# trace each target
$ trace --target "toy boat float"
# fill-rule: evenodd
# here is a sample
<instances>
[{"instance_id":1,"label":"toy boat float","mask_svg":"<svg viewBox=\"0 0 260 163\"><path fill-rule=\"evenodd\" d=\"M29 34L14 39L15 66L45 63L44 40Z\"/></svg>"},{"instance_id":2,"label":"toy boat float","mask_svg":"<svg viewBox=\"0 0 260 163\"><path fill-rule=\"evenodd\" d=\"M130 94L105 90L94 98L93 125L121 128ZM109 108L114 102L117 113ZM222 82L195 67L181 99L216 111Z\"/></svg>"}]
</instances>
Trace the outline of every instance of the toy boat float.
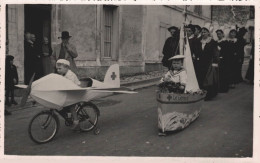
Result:
<instances>
[{"instance_id":1,"label":"toy boat float","mask_svg":"<svg viewBox=\"0 0 260 163\"><path fill-rule=\"evenodd\" d=\"M184 30L184 26L182 26L180 32L180 39L179 46L184 50L180 50L180 54L185 56L183 65L186 71L187 75L187 81L184 93L166 92L159 90L157 91L156 95L158 106L158 125L159 131L160 129L164 135L166 131L173 131L180 130L185 128L192 122L199 117L206 94L206 91L200 90L197 79L195 73L193 63L192 61L190 48L188 38L183 36L185 35Z\"/></svg>"}]
</instances>

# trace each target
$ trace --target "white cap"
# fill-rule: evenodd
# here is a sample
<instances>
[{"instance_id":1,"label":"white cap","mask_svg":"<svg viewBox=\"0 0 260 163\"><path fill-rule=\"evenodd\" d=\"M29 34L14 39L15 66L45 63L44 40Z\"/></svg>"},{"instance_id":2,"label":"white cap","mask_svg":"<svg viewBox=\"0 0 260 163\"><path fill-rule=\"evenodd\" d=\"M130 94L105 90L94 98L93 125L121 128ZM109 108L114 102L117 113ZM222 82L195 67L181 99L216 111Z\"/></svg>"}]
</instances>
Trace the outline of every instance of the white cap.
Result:
<instances>
[{"instance_id":1,"label":"white cap","mask_svg":"<svg viewBox=\"0 0 260 163\"><path fill-rule=\"evenodd\" d=\"M70 66L70 62L68 60L64 59L60 59L55 63L58 64L58 63Z\"/></svg>"},{"instance_id":2,"label":"white cap","mask_svg":"<svg viewBox=\"0 0 260 163\"><path fill-rule=\"evenodd\" d=\"M181 59L184 59L186 57L183 55L176 55L172 57L167 60Z\"/></svg>"}]
</instances>

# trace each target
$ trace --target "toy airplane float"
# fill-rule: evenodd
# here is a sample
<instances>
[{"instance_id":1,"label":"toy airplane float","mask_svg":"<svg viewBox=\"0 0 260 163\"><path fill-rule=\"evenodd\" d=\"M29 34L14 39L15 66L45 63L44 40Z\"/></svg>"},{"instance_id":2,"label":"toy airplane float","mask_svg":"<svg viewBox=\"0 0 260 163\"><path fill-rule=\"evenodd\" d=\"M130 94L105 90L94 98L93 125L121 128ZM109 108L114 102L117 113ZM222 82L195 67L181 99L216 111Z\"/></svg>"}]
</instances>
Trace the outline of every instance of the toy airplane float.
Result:
<instances>
[{"instance_id":1,"label":"toy airplane float","mask_svg":"<svg viewBox=\"0 0 260 163\"><path fill-rule=\"evenodd\" d=\"M120 87L120 82L119 65L115 64L110 66L105 75L104 82L101 82L91 78L88 79L92 82L92 86L83 88L75 84L71 81L60 75L53 73L45 76L40 79L33 82L32 83L34 76L33 76L28 86L26 85L16 85L17 87L22 88L26 88L26 92L21 101L21 106L24 106L26 102L29 95L30 94L33 99L40 104L46 107L57 109L81 102L85 101L85 102L112 94L113 93L123 93L132 94L137 92L132 91L128 91Z\"/></svg>"}]
</instances>

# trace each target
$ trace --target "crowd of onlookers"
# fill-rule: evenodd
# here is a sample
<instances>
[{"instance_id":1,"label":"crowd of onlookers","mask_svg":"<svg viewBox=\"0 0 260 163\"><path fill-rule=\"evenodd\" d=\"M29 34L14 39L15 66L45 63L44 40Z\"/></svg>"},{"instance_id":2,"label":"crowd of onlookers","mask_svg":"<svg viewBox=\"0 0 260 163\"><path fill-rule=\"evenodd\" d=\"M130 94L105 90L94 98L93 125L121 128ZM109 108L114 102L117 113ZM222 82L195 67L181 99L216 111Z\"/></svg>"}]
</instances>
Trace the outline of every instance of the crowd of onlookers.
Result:
<instances>
[{"instance_id":1,"label":"crowd of onlookers","mask_svg":"<svg viewBox=\"0 0 260 163\"><path fill-rule=\"evenodd\" d=\"M64 59L69 61L70 68L73 73L77 74L77 70L74 58L78 56L75 46L70 43L69 41L71 37L67 31L63 31L61 37L58 37L63 41L59 44L52 50L48 37L43 37L42 41L38 40L38 42L35 34L29 32L25 32L24 38L24 83L28 85L31 79L36 80L50 73L57 72L56 67L56 61L60 59ZM17 105L17 103L14 98L14 85L18 83L18 76L16 67L13 63L14 57L10 55L6 55L6 60L5 85L6 94L5 101L5 106L11 106L12 104ZM10 114L6 109L4 114L8 115ZM8 98L11 97L11 100Z\"/></svg>"},{"instance_id":2,"label":"crowd of onlookers","mask_svg":"<svg viewBox=\"0 0 260 163\"><path fill-rule=\"evenodd\" d=\"M189 44L194 67L199 86L202 89L207 90L207 95L205 100L209 100L216 96L218 92L227 92L231 88L235 88L236 85L244 80L242 76L242 67L244 60L245 52L244 47L248 44L244 38L245 34L247 33L247 29L245 27L230 30L226 37L222 29L215 30L217 37L215 41L212 36L212 31L209 26L200 27L199 25L195 25L189 24L190 25L185 25L184 30L185 35L188 39ZM180 29L174 26L167 29L171 33L171 37L168 38L164 44L162 64L170 70L172 69L172 62L171 57L178 55L180 52L179 42L180 38ZM249 83L253 83L254 77L254 43L252 40L252 47L248 71L247 72L245 77Z\"/></svg>"}]
</instances>

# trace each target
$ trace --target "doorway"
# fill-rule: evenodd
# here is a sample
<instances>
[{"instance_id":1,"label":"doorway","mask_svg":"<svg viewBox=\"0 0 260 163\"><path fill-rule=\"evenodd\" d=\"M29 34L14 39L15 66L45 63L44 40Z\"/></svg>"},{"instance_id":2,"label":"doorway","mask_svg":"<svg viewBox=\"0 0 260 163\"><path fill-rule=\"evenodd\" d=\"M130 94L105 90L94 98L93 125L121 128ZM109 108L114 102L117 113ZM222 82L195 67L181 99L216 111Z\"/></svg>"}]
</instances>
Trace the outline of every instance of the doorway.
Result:
<instances>
[{"instance_id":1,"label":"doorway","mask_svg":"<svg viewBox=\"0 0 260 163\"><path fill-rule=\"evenodd\" d=\"M24 6L25 16L25 31L28 32L35 34L36 38L36 42L38 43L42 42L43 38L44 37L48 37L50 43L51 41L51 5L31 5L28 4Z\"/></svg>"}]
</instances>

